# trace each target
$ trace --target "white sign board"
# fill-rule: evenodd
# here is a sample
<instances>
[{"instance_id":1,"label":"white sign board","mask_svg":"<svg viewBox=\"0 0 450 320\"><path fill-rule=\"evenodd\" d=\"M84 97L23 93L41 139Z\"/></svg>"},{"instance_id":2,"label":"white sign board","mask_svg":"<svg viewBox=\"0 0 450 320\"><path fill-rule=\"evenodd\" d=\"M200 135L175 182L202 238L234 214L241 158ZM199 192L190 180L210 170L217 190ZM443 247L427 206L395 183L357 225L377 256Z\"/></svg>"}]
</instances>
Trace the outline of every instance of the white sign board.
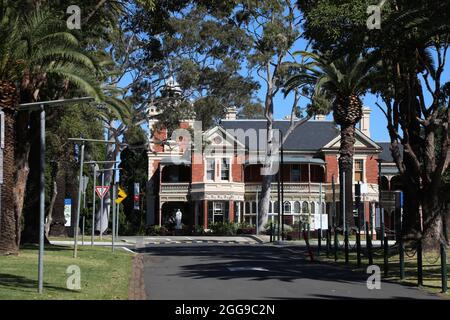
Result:
<instances>
[{"instance_id":1,"label":"white sign board","mask_svg":"<svg viewBox=\"0 0 450 320\"><path fill-rule=\"evenodd\" d=\"M321 229L323 230L328 229L328 215L326 214L314 214L314 222L313 224L314 230Z\"/></svg>"},{"instance_id":2,"label":"white sign board","mask_svg":"<svg viewBox=\"0 0 450 320\"><path fill-rule=\"evenodd\" d=\"M71 225L71 211L72 207L71 204L71 200L70 198L64 200L64 209L65 225L66 227L70 227Z\"/></svg>"}]
</instances>

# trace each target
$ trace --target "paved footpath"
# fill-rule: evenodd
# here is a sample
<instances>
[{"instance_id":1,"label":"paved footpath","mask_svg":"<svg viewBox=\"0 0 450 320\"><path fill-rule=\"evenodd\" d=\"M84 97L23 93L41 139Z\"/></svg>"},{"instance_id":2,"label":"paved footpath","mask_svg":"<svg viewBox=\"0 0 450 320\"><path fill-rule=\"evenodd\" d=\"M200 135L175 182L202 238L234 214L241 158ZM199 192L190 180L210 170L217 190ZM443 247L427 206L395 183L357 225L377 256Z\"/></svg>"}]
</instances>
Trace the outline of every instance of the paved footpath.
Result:
<instances>
[{"instance_id":1,"label":"paved footpath","mask_svg":"<svg viewBox=\"0 0 450 320\"><path fill-rule=\"evenodd\" d=\"M195 300L228 299L232 300L241 299L439 299L437 295L432 295L414 287L409 287L387 282L381 282L381 290L369 290L366 283L368 275L361 272L353 272L348 268L330 264L310 263L303 249L297 247L293 249L284 246L262 245L216 245L173 244L164 246L150 245L138 250L143 253L144 275L146 295L147 299L190 299Z\"/></svg>"}]
</instances>

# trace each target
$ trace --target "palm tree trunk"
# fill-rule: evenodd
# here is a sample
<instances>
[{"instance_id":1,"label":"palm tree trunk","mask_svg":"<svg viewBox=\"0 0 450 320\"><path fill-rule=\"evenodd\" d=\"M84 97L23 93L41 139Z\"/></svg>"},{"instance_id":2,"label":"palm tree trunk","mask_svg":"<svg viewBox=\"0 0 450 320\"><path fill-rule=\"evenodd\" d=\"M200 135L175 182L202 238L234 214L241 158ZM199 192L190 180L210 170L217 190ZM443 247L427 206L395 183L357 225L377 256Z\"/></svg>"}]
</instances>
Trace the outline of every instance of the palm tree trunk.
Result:
<instances>
[{"instance_id":1,"label":"palm tree trunk","mask_svg":"<svg viewBox=\"0 0 450 320\"><path fill-rule=\"evenodd\" d=\"M17 255L19 251L20 234L16 231L19 229L19 218L16 214L13 189L15 182L15 131L14 127L15 121L13 109L4 109L5 121L5 126L4 130L5 138L5 143L3 153L4 157L3 168L3 177L4 181L1 187L0 240L0 255Z\"/></svg>"},{"instance_id":2,"label":"palm tree trunk","mask_svg":"<svg viewBox=\"0 0 450 320\"><path fill-rule=\"evenodd\" d=\"M355 125L341 125L341 134L339 166L340 176L340 186L341 190L340 195L340 212L343 213L343 204L345 203L345 222L348 228L354 227L353 206L353 163L354 147L356 139L355 138ZM343 187L345 187L345 200L344 197ZM343 178L343 173L345 173L345 182Z\"/></svg>"}]
</instances>

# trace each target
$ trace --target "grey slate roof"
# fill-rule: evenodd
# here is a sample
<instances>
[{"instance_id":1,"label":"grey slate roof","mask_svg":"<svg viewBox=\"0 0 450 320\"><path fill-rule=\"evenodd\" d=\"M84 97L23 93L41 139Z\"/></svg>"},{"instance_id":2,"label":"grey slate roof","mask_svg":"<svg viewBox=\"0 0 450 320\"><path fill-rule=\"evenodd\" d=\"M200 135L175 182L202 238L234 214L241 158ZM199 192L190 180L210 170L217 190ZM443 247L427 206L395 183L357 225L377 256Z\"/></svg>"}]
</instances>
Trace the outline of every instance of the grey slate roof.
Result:
<instances>
[{"instance_id":1,"label":"grey slate roof","mask_svg":"<svg viewBox=\"0 0 450 320\"><path fill-rule=\"evenodd\" d=\"M334 138L339 135L339 130L333 121L309 121L297 127L297 128L288 138L284 146L284 150L301 151L316 151L320 149L330 142ZM263 120L222 120L220 124L225 130L236 129L243 129L241 130L253 129L258 130L266 128L266 120L262 119ZM290 121L282 121L274 121L274 129L280 129L284 134L290 126ZM249 143L246 140L246 145Z\"/></svg>"},{"instance_id":2,"label":"grey slate roof","mask_svg":"<svg viewBox=\"0 0 450 320\"><path fill-rule=\"evenodd\" d=\"M390 142L376 142L382 147L382 151L380 155L379 154L380 159L381 159L386 162L394 162L390 149ZM400 149L400 152L403 152L403 146L401 145L399 145Z\"/></svg>"}]
</instances>

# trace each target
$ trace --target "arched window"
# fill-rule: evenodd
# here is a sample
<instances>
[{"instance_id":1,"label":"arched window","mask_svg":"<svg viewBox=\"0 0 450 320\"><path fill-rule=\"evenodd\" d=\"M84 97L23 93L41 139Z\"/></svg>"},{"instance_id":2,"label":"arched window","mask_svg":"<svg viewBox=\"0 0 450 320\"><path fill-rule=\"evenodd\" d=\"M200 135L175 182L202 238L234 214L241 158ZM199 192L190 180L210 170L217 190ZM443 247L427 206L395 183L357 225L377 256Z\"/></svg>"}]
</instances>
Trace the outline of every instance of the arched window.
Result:
<instances>
[{"instance_id":1,"label":"arched window","mask_svg":"<svg viewBox=\"0 0 450 320\"><path fill-rule=\"evenodd\" d=\"M280 212L279 211L279 206L278 201L275 201L274 204L274 208L273 212L276 213Z\"/></svg>"},{"instance_id":2,"label":"arched window","mask_svg":"<svg viewBox=\"0 0 450 320\"><path fill-rule=\"evenodd\" d=\"M295 201L294 204L294 213L299 213L301 212L301 208L300 203L299 201Z\"/></svg>"},{"instance_id":3,"label":"arched window","mask_svg":"<svg viewBox=\"0 0 450 320\"><path fill-rule=\"evenodd\" d=\"M311 213L314 213L312 214L316 213L316 203L315 202L311 202Z\"/></svg>"},{"instance_id":4,"label":"arched window","mask_svg":"<svg viewBox=\"0 0 450 320\"><path fill-rule=\"evenodd\" d=\"M309 206L308 202L304 201L302 204L302 213L309 213Z\"/></svg>"},{"instance_id":5,"label":"arched window","mask_svg":"<svg viewBox=\"0 0 450 320\"><path fill-rule=\"evenodd\" d=\"M289 201L285 201L287 202L284 202L284 212L287 213L291 213L291 203Z\"/></svg>"}]
</instances>

